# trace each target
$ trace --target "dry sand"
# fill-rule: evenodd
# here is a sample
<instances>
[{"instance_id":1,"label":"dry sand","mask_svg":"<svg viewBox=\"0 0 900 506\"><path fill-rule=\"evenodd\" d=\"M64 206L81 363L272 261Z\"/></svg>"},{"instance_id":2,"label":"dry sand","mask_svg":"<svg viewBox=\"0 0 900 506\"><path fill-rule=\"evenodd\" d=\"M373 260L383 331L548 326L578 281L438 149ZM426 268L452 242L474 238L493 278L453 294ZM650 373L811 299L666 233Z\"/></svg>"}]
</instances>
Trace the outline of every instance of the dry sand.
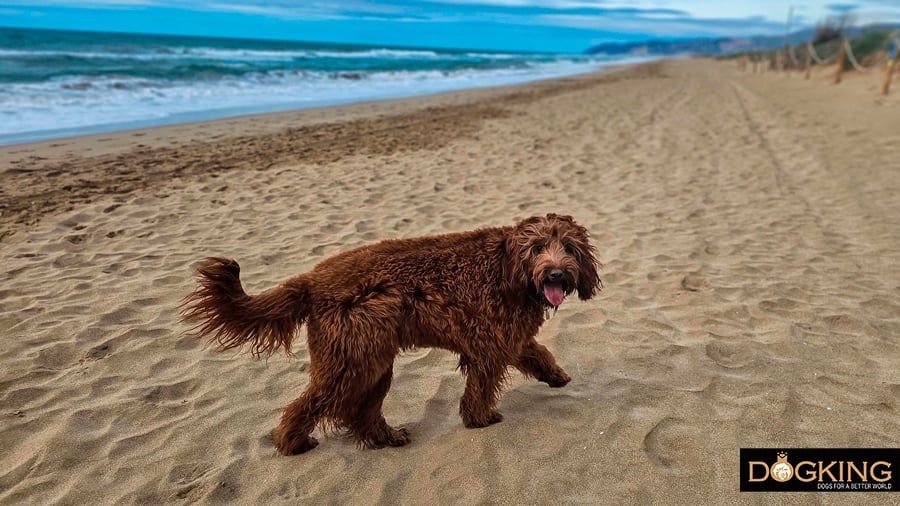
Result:
<instances>
[{"instance_id":1,"label":"dry sand","mask_svg":"<svg viewBox=\"0 0 900 506\"><path fill-rule=\"evenodd\" d=\"M821 73L808 82L796 75L738 73L733 64L689 59L529 85L144 130L0 148L0 255L3 267L0 295L0 502L6 504L367 503L766 503L803 504L886 501L888 495L739 494L739 447L897 447L900 443L900 89L885 99L877 95L879 77L849 75L836 87ZM553 211L571 214L591 231L604 265L605 292L591 302L568 301L538 335L574 380L559 391L513 374L500 405L506 421L479 431L463 429L456 407L464 385L451 353L426 349L400 356L385 407L387 420L411 428L412 444L398 449L360 450L344 438L319 435L321 446L301 457L276 457L269 435L283 407L305 387L307 356L301 344L296 359L218 353L185 336L175 308L192 286L191 267L205 255L239 258L248 292L264 289L341 250L378 239L463 230Z\"/></svg>"}]
</instances>

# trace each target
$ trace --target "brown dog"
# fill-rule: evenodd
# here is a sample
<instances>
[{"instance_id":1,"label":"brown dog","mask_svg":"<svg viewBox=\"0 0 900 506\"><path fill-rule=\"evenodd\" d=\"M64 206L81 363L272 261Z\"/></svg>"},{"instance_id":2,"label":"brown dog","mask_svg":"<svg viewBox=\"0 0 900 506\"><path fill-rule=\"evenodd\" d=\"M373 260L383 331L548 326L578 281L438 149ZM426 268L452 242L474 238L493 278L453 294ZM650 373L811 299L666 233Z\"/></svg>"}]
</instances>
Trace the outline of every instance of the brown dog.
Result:
<instances>
[{"instance_id":1,"label":"brown dog","mask_svg":"<svg viewBox=\"0 0 900 506\"><path fill-rule=\"evenodd\" d=\"M247 296L240 283L238 262L214 257L198 270L199 287L184 300L182 319L196 324L196 333L218 343L222 349L239 348L248 343L254 356L268 355L281 348L289 353L298 327L307 323L310 382L305 392L286 407L275 435L275 446L285 455L304 453L318 444L310 435L317 423L346 428L363 444L372 448L407 444L407 430L388 426L382 414L382 402L391 385L393 360L400 351L414 347L439 347L460 354L459 367L466 376L466 387L460 402L460 414L466 427L483 427L503 420L495 408L508 365L553 387L564 387L571 379L556 363L551 353L534 339L545 318L545 310L558 307L573 290L585 301L601 289L594 249L589 242L588 233L569 216L549 214L545 217L532 217L510 226L428 237L382 241L330 257L310 270L256 296Z\"/></svg>"}]
</instances>

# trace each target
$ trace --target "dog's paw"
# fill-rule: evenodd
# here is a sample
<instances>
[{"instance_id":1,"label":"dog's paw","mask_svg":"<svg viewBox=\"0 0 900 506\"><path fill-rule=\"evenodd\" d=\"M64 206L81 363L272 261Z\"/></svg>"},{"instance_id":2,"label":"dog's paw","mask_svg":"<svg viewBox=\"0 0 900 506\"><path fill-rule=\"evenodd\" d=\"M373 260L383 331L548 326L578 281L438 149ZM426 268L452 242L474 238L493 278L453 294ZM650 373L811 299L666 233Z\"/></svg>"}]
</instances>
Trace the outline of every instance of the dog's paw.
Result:
<instances>
[{"instance_id":1,"label":"dog's paw","mask_svg":"<svg viewBox=\"0 0 900 506\"><path fill-rule=\"evenodd\" d=\"M302 454L318 446L319 442L315 438L307 437L302 440L293 441L279 445L278 449L281 454L286 456Z\"/></svg>"},{"instance_id":2,"label":"dog's paw","mask_svg":"<svg viewBox=\"0 0 900 506\"><path fill-rule=\"evenodd\" d=\"M463 415L463 420L465 428L482 428L503 421L503 415L495 410L482 417L472 417Z\"/></svg>"},{"instance_id":3,"label":"dog's paw","mask_svg":"<svg viewBox=\"0 0 900 506\"><path fill-rule=\"evenodd\" d=\"M409 433L406 428L401 426L395 429L391 429L391 435L388 439L386 443L389 446L397 447L405 445L409 442Z\"/></svg>"},{"instance_id":4,"label":"dog's paw","mask_svg":"<svg viewBox=\"0 0 900 506\"><path fill-rule=\"evenodd\" d=\"M370 433L360 437L360 444L370 449L380 449L388 446L393 447L403 446L409 442L409 433L407 429L403 427L393 428L385 425L382 430L375 433Z\"/></svg>"},{"instance_id":5,"label":"dog's paw","mask_svg":"<svg viewBox=\"0 0 900 506\"><path fill-rule=\"evenodd\" d=\"M540 379L540 381L544 382L552 388L560 388L565 386L571 381L571 377L561 369L548 376Z\"/></svg>"}]
</instances>

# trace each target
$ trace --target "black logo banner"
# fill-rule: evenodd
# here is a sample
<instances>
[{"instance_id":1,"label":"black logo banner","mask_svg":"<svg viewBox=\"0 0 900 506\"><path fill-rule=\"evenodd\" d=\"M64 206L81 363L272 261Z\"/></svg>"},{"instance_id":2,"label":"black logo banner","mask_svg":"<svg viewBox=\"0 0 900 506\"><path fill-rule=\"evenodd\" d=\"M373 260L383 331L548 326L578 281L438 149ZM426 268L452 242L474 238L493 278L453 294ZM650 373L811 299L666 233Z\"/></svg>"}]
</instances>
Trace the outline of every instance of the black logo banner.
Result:
<instances>
[{"instance_id":1,"label":"black logo banner","mask_svg":"<svg viewBox=\"0 0 900 506\"><path fill-rule=\"evenodd\" d=\"M897 478L900 449L878 448L741 448L740 453L740 490L749 492L758 491L794 491L885 492L896 491L900 485Z\"/></svg>"}]
</instances>

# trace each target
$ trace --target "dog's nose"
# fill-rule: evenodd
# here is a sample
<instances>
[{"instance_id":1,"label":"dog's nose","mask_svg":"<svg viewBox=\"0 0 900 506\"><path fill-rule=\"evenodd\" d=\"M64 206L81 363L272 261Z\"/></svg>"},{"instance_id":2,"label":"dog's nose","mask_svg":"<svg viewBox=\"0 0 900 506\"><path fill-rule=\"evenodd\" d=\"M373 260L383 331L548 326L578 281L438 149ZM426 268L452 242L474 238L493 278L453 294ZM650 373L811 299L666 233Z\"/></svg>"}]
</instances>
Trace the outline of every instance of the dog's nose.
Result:
<instances>
[{"instance_id":1,"label":"dog's nose","mask_svg":"<svg viewBox=\"0 0 900 506\"><path fill-rule=\"evenodd\" d=\"M557 282L562 280L563 276L563 271L560 269L555 269L551 270L548 276L548 280L552 282Z\"/></svg>"}]
</instances>

